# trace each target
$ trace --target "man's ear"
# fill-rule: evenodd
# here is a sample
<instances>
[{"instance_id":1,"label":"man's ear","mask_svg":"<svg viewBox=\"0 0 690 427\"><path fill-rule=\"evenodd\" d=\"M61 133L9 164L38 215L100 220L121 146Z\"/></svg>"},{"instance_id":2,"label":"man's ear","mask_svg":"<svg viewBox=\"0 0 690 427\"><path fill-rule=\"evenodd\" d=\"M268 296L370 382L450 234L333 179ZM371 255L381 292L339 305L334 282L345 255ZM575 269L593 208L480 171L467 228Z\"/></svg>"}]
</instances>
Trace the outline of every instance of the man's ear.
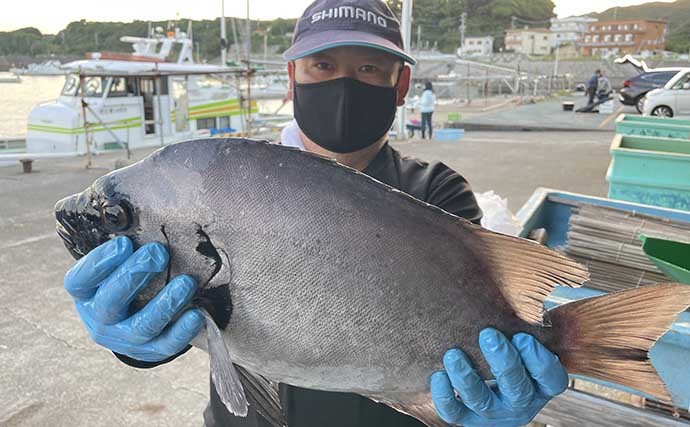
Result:
<instances>
[{"instance_id":1,"label":"man's ear","mask_svg":"<svg viewBox=\"0 0 690 427\"><path fill-rule=\"evenodd\" d=\"M294 82L295 68L294 70L295 65L294 61L289 61L287 65L288 70L287 68L289 79L289 86L288 92L285 98L289 101L293 101Z\"/></svg>"},{"instance_id":2,"label":"man's ear","mask_svg":"<svg viewBox=\"0 0 690 427\"><path fill-rule=\"evenodd\" d=\"M405 65L401 71L401 74L398 82L397 91L397 106L403 106L410 87L411 71L408 65Z\"/></svg>"}]
</instances>

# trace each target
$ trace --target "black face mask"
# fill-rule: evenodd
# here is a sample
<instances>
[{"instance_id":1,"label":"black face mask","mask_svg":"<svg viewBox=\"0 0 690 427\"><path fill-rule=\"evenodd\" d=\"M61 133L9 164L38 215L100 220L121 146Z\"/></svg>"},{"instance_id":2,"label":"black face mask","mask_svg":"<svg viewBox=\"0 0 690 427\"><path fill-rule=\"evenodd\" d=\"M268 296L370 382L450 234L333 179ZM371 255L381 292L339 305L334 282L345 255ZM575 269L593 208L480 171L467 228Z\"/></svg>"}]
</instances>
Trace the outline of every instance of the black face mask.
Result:
<instances>
[{"instance_id":1,"label":"black face mask","mask_svg":"<svg viewBox=\"0 0 690 427\"><path fill-rule=\"evenodd\" d=\"M295 117L302 132L315 143L330 151L338 153L348 153L357 151L371 145L383 137L390 129L395 119L397 100L397 88L370 85L351 78L340 78L323 82L308 84L294 84L293 102Z\"/></svg>"}]
</instances>

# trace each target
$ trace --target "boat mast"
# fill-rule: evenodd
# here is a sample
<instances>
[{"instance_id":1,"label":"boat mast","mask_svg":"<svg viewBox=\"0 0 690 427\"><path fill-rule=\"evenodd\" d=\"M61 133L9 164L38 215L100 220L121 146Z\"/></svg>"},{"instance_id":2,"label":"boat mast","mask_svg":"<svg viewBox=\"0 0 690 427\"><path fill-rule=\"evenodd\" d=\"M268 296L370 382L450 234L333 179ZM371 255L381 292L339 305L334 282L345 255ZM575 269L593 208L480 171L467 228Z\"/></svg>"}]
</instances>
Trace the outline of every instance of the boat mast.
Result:
<instances>
[{"instance_id":1,"label":"boat mast","mask_svg":"<svg viewBox=\"0 0 690 427\"><path fill-rule=\"evenodd\" d=\"M226 67L227 63L226 53L227 49L226 24L225 17L225 0L221 0L221 18L220 22L221 30L220 28L221 34L221 65Z\"/></svg>"}]
</instances>

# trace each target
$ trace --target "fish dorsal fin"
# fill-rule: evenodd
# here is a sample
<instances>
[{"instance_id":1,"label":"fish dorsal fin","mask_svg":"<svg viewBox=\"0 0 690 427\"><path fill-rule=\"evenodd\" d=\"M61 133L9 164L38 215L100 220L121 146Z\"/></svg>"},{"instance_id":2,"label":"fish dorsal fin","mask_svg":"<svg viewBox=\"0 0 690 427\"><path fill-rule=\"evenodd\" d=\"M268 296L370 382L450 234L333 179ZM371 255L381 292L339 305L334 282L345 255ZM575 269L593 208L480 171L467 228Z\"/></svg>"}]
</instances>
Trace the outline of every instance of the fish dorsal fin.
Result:
<instances>
[{"instance_id":1,"label":"fish dorsal fin","mask_svg":"<svg viewBox=\"0 0 690 427\"><path fill-rule=\"evenodd\" d=\"M543 324L544 300L556 286L579 287L589 279L589 273L584 266L557 252L530 240L495 233L461 220L464 226L472 228L472 232L478 237L481 255L491 267L488 269L500 291L521 319L533 324Z\"/></svg>"}]
</instances>

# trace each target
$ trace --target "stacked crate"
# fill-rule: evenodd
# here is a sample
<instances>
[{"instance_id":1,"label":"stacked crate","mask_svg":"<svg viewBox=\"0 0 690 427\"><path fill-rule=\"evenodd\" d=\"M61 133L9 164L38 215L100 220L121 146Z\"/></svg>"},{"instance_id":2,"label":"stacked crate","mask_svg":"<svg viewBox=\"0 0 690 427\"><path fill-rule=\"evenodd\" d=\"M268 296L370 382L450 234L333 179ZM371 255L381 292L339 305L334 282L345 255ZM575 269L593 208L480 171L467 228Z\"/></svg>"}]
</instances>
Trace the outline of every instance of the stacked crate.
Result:
<instances>
[{"instance_id":1,"label":"stacked crate","mask_svg":"<svg viewBox=\"0 0 690 427\"><path fill-rule=\"evenodd\" d=\"M690 120L685 120L623 115L617 119L616 128L617 134L612 143L611 150L612 159L607 174L609 185L609 198L690 211Z\"/></svg>"}]
</instances>

